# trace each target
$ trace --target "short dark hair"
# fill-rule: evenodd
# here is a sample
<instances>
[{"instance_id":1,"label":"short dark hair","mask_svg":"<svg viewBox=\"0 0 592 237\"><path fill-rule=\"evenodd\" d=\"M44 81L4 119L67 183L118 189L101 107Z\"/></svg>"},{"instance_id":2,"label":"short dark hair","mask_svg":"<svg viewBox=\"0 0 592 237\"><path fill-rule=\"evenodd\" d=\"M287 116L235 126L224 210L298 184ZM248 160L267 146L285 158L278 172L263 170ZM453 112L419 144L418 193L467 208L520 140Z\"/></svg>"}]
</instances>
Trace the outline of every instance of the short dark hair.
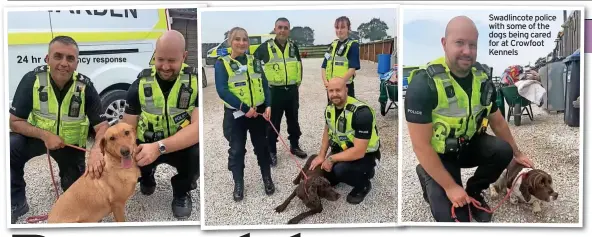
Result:
<instances>
[{"instance_id":1,"label":"short dark hair","mask_svg":"<svg viewBox=\"0 0 592 237\"><path fill-rule=\"evenodd\" d=\"M349 30L351 30L351 24L349 18L345 16L340 16L342 17L337 18L335 22L335 25L333 26L337 27L337 26L340 22L344 22Z\"/></svg>"},{"instance_id":2,"label":"short dark hair","mask_svg":"<svg viewBox=\"0 0 592 237\"><path fill-rule=\"evenodd\" d=\"M279 18L275 21L275 24L277 24L277 22L283 21L281 22L286 22L290 23L288 19L284 17L281 17Z\"/></svg>"},{"instance_id":3,"label":"short dark hair","mask_svg":"<svg viewBox=\"0 0 592 237\"><path fill-rule=\"evenodd\" d=\"M56 42L59 42L66 45L72 45L76 46L77 49L79 49L77 42L71 37L69 36L56 36L50 41L49 46Z\"/></svg>"}]
</instances>

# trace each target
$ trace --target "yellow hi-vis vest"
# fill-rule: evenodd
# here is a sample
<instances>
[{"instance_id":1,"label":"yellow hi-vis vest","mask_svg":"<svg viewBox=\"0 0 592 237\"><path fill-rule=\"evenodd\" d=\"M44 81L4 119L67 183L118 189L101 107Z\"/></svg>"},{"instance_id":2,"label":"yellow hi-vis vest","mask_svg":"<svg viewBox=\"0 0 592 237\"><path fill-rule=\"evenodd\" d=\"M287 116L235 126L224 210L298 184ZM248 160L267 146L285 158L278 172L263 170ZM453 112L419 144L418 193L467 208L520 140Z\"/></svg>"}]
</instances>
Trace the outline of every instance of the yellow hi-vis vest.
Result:
<instances>
[{"instance_id":1,"label":"yellow hi-vis vest","mask_svg":"<svg viewBox=\"0 0 592 237\"><path fill-rule=\"evenodd\" d=\"M337 47L339 40L334 40L328 49L327 53L329 57L327 58L325 74L328 81L336 77L342 77L348 72L349 68L349 61L347 55L353 43L359 41L355 40L347 39L348 40L338 48ZM347 84L351 84L354 80L354 76L348 78L343 78L347 80Z\"/></svg>"},{"instance_id":2,"label":"yellow hi-vis vest","mask_svg":"<svg viewBox=\"0 0 592 237\"><path fill-rule=\"evenodd\" d=\"M328 129L329 138L332 144L339 146L344 150L353 146L355 131L352 127L353 116L357 109L363 106L369 108L373 116L372 131L371 137L367 148L366 153L374 152L378 150L380 146L380 139L376 127L375 111L371 107L355 98L348 96L346 104L342 113L337 118L335 111L335 106L331 103L326 107L325 114L325 118Z\"/></svg>"},{"instance_id":3,"label":"yellow hi-vis vest","mask_svg":"<svg viewBox=\"0 0 592 237\"><path fill-rule=\"evenodd\" d=\"M180 73L175 82L167 98L164 95L160 87L156 78L156 71L155 66L143 70L138 76L140 80L138 86L139 101L142 109L139 118L137 129L137 137L141 142L146 142L146 138L152 139L146 134L159 134L154 139L159 140L169 137L175 134L181 129L191 123L191 115L195 106L195 102L198 98L198 80L197 76L199 72L196 68L183 64Z\"/></svg>"},{"instance_id":4,"label":"yellow hi-vis vest","mask_svg":"<svg viewBox=\"0 0 592 237\"><path fill-rule=\"evenodd\" d=\"M32 110L28 118L28 122L36 127L50 132L57 135L63 139L66 144L82 147L86 147L89 129L89 120L85 112L85 87L90 83L90 79L81 73L75 72L72 77L73 82L63 99L61 105L58 101L51 84L50 69L49 65L43 65L35 68L36 79L33 88L33 105Z\"/></svg>"},{"instance_id":5,"label":"yellow hi-vis vest","mask_svg":"<svg viewBox=\"0 0 592 237\"><path fill-rule=\"evenodd\" d=\"M486 93L487 98L490 98L492 91L481 91L485 84L488 83L488 77L481 65L477 63L471 70L473 76L472 87L472 93L470 101L467 94L451 75L444 56L429 63L425 70L430 78L433 79L437 91L438 103L437 107L432 112L433 134L431 140L431 144L437 153L443 154L451 151L446 151L446 138L450 137L455 139L462 138L468 141L475 135L478 130L480 125L476 120L484 116L489 115L491 108L493 102L487 99L488 104L482 104L481 93Z\"/></svg>"},{"instance_id":6,"label":"yellow hi-vis vest","mask_svg":"<svg viewBox=\"0 0 592 237\"><path fill-rule=\"evenodd\" d=\"M294 46L292 42L288 40L283 53L273 40L271 39L267 41L269 60L264 66L265 74L270 86L300 85L301 81L301 64L298 60L296 55Z\"/></svg>"},{"instance_id":7,"label":"yellow hi-vis vest","mask_svg":"<svg viewBox=\"0 0 592 237\"><path fill-rule=\"evenodd\" d=\"M265 103L265 97L263 89L262 68L260 60L255 60L252 55L246 55L247 59L247 64L246 69L240 69L243 65L238 61L230 57L230 55L220 57L228 74L228 87L231 93L238 97L244 105L241 106L256 107ZM225 107L232 109L241 109L239 108L234 108L224 101Z\"/></svg>"}]
</instances>

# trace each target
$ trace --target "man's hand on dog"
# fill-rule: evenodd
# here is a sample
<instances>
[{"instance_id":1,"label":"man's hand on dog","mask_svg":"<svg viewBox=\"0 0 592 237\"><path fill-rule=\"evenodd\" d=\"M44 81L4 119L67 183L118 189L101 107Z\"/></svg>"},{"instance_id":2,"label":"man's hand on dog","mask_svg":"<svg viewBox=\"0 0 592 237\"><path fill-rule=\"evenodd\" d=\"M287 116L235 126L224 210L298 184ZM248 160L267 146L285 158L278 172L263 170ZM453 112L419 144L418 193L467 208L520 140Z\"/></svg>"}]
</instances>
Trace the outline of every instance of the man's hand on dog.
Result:
<instances>
[{"instance_id":1,"label":"man's hand on dog","mask_svg":"<svg viewBox=\"0 0 592 237\"><path fill-rule=\"evenodd\" d=\"M332 162L329 160L325 159L325 160L322 164L321 168L328 172L331 172L333 166L333 162Z\"/></svg>"},{"instance_id":2,"label":"man's hand on dog","mask_svg":"<svg viewBox=\"0 0 592 237\"><path fill-rule=\"evenodd\" d=\"M521 152L516 155L515 155L514 159L515 159L517 163L521 164L529 168L534 168L534 164L532 162L524 153Z\"/></svg>"},{"instance_id":3,"label":"man's hand on dog","mask_svg":"<svg viewBox=\"0 0 592 237\"><path fill-rule=\"evenodd\" d=\"M313 160L311 163L309 170L314 170L318 165L322 165L325 160L325 156L324 155L320 155L318 156L314 159Z\"/></svg>"},{"instance_id":4,"label":"man's hand on dog","mask_svg":"<svg viewBox=\"0 0 592 237\"><path fill-rule=\"evenodd\" d=\"M157 143L150 143L146 144L142 144L138 145L135 152L137 155L136 154L136 159L138 166L142 167L150 164L154 162L160 155L159 147Z\"/></svg>"},{"instance_id":5,"label":"man's hand on dog","mask_svg":"<svg viewBox=\"0 0 592 237\"><path fill-rule=\"evenodd\" d=\"M92 149L87 164L85 175L89 175L93 179L98 178L96 179L100 178L103 171L104 165L105 165L102 153L101 153L100 149Z\"/></svg>"}]
</instances>

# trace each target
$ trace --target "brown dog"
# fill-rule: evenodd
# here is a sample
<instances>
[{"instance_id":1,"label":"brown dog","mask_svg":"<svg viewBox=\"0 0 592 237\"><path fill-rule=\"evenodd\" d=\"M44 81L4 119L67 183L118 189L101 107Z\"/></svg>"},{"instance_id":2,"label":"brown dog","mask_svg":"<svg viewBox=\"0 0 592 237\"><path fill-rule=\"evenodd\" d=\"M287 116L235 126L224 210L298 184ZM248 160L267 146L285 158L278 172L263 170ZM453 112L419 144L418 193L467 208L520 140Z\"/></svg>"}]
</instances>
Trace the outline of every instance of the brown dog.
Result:
<instances>
[{"instance_id":1,"label":"brown dog","mask_svg":"<svg viewBox=\"0 0 592 237\"><path fill-rule=\"evenodd\" d=\"M533 213L541 212L541 203L555 201L558 197L558 193L554 191L551 175L542 170L528 168L512 160L505 171L503 172L495 183L490 186L491 198L497 198L499 194L506 195L508 190L511 189L512 193L510 197L510 202L515 205L518 201L526 203L533 204Z\"/></svg>"},{"instance_id":2,"label":"brown dog","mask_svg":"<svg viewBox=\"0 0 592 237\"><path fill-rule=\"evenodd\" d=\"M324 198L330 201L335 201L339 199L340 195L332 187L330 183L325 177L326 172L319 165L313 170L309 170L310 165L317 156L316 154L309 157L303 169L306 174L307 180L304 180L305 178L300 169L297 177L293 182L294 185L298 185L291 194L282 204L275 208L276 213L283 212L294 197L298 196L309 210L298 215L290 220L289 220L288 224L296 224L306 217L323 212L323 207L321 201Z\"/></svg>"},{"instance_id":3,"label":"brown dog","mask_svg":"<svg viewBox=\"0 0 592 237\"><path fill-rule=\"evenodd\" d=\"M136 146L136 133L134 128L128 124L121 122L108 128L103 138L100 142L100 146L105 164L101 177L97 179L92 179L89 175L84 175L71 185L69 189L60 196L50 212L48 216L48 223L69 223L98 222L111 213L113 213L114 217L117 222L124 222L126 203L135 192L137 181L140 175L140 171L136 164L134 153Z\"/></svg>"}]
</instances>

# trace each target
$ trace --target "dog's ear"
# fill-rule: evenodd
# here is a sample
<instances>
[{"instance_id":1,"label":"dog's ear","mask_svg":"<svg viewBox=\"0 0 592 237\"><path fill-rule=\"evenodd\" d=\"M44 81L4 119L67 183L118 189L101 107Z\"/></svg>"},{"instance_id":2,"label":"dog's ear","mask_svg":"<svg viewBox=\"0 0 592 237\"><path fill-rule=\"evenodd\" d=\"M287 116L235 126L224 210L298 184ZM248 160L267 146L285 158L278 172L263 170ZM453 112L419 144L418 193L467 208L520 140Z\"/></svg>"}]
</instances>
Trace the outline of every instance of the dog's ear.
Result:
<instances>
[{"instance_id":1,"label":"dog's ear","mask_svg":"<svg viewBox=\"0 0 592 237\"><path fill-rule=\"evenodd\" d=\"M104 156L105 155L105 151L106 141L104 137L101 140L99 145L100 145L102 155Z\"/></svg>"}]
</instances>

